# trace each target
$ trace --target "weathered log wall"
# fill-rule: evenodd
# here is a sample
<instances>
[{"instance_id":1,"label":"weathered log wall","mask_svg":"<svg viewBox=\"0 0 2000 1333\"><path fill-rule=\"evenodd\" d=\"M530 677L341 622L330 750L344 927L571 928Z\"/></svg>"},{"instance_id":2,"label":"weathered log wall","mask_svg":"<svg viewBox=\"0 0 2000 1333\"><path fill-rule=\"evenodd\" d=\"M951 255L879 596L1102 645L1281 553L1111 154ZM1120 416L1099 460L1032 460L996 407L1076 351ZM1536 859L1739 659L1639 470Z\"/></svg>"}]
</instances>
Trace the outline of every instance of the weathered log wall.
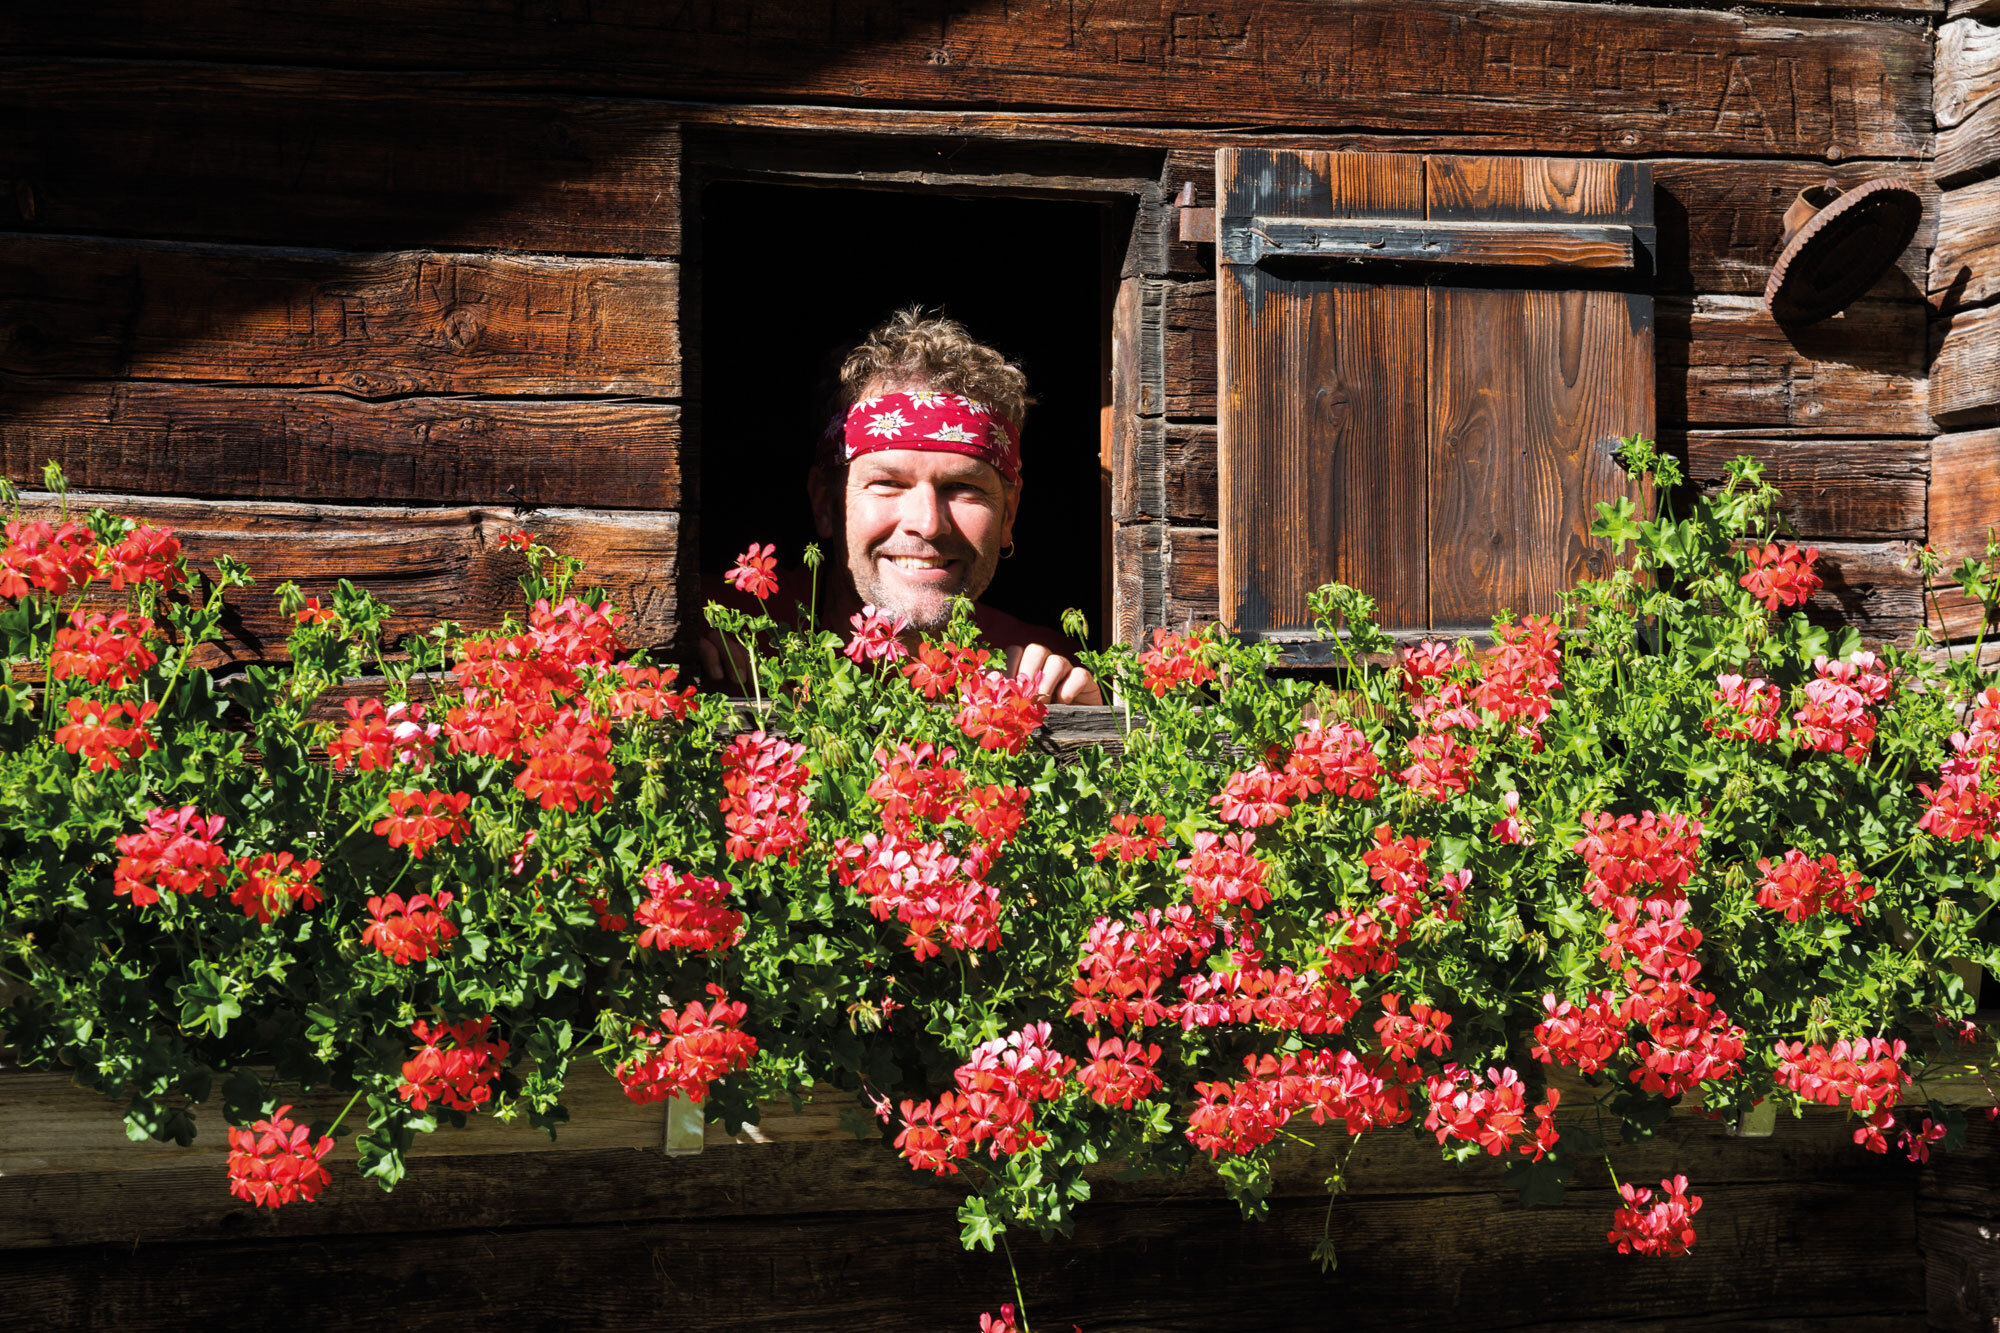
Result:
<instances>
[{"instance_id":1,"label":"weathered log wall","mask_svg":"<svg viewBox=\"0 0 2000 1333\"><path fill-rule=\"evenodd\" d=\"M1129 197L1138 215L1119 273L1111 430L1118 628L1126 636L1216 612L1213 249L1179 239L1178 192L1210 205L1218 145L1644 158L1657 185L1660 429L1707 482L1739 451L1763 458L1789 494L1788 518L1839 564L1820 606L1883 638L1906 638L1924 612L1904 558L1913 542L1962 549L2000 509L2000 279L1995 278L1996 0L1824 0L1759 8L1456 0L1221 0L1193 10L1154 0L682 0L585 6L430 0L401 5L114 1L0 10L0 474L31 487L54 457L76 482L252 563L265 578L245 605L233 652L275 652L272 584L355 576L416 618L497 618L520 559L495 539L520 524L575 545L639 607L636 638L664 644L685 629L698 512L695 178L753 160L776 175L946 191ZM224 1200L208 1168L0 1180L0 1322L74 1327L263 1321L274 1299L341 1325L675 1321L688 1327L962 1328L1005 1295L1000 1261L956 1252L948 1198L866 1144L721 1150L690 1162L611 1152L424 1163L393 1197L344 1177L319 1206L259 1219ZM1831 1120L1758 1144L1682 1122L1641 1152L1647 1171L1688 1170L1709 1197L1705 1242L1687 1263L1646 1266L1607 1252L1608 1182L1586 1172L1574 1211L1519 1211L1488 1168L1451 1173L1403 1146L1357 1160L1357 1193L1336 1212L1343 1268L1325 1280L1310 1268L1325 1163L1300 1159L1263 1229L1242 1228L1216 1193L1109 1184L1072 1245L1028 1247L1024 1270L1047 1318L1101 1328L1552 1325L1676 1319L1780 1327L1921 1328L1919 1221L1943 1212L1902 1167L1857 1154ZM1924 178L1926 224L1897 267L1845 315L1803 331L1773 325L1759 300L1785 206L1803 185L1893 172ZM357 1277L394 1296L372 1313L353 1300ZM243 1274L296 1273L282 1293Z\"/></svg>"},{"instance_id":2,"label":"weathered log wall","mask_svg":"<svg viewBox=\"0 0 2000 1333\"><path fill-rule=\"evenodd\" d=\"M11 1324L136 1329L256 1322L270 1303L341 1328L558 1327L660 1320L691 1330L965 1329L1012 1292L1001 1256L957 1250L953 1184L915 1173L880 1142L860 1142L839 1125L840 1102L768 1110L763 1124L734 1140L714 1125L696 1156L662 1156L660 1107L632 1108L607 1077L578 1074L577 1124L553 1151L525 1151L529 1130L442 1131L391 1196L357 1176L347 1146L335 1153L334 1182L313 1205L260 1214L226 1194L220 1151L122 1145L115 1107L37 1075L0 1076L0 1119L17 1141L0 1149L0 1283ZM1523 1208L1495 1160L1448 1166L1423 1137L1389 1130L1364 1137L1345 1166L1349 1187L1328 1214L1323 1181L1338 1165L1337 1135L1280 1157L1268 1221L1246 1224L1204 1167L1179 1180L1121 1180L1099 1171L1073 1240L1013 1242L1028 1300L1045 1325L1140 1330L1458 1327L1588 1328L1617 1323L1908 1330L1925 1328L1926 1275L1918 1248L1944 1256L1928 1277L1933 1310L1981 1309L1979 1225L1992 1210L1980 1191L1995 1158L1990 1130L1946 1173L1860 1152L1844 1116L1818 1110L1763 1139L1734 1138L1718 1123L1677 1115L1650 1141L1615 1149L1622 1177L1649 1181L1682 1172L1699 1182L1702 1238L1688 1259L1650 1262L1615 1254L1603 1239L1617 1196L1602 1163L1582 1163L1562 1208ZM1309 1258L1325 1229L1336 1245L1338 1269L1323 1274ZM357 1302L346 1280L364 1270L386 1297ZM283 1291L241 1277L283 1261ZM65 1105L72 1114L51 1137L49 1113Z\"/></svg>"},{"instance_id":3,"label":"weathered log wall","mask_svg":"<svg viewBox=\"0 0 2000 1333\"><path fill-rule=\"evenodd\" d=\"M911 0L766 0L589 9L418 4L390 23L354 0L313 11L209 1L164 12L140 3L0 15L0 99L17 131L0 140L0 468L22 482L56 456L88 487L241 502L501 505L677 513L679 553L699 509L680 410L695 398L685 227L688 146L761 142L822 183L851 172L937 190L1130 190L1142 211L1125 260L1114 535L1119 631L1210 616L1214 602L1212 253L1178 239L1173 196L1188 182L1206 204L1215 147L1242 139L1316 147L1639 156L1652 160L1660 222L1660 428L1706 469L1738 446L1781 465L1803 535L1854 548L1822 604L1879 637L1906 637L1922 612L1901 545L1929 535L1918 493L1934 411L1956 422L1992 379L1980 311L1954 318L1934 376L1927 374L1925 287L1984 234L1980 148L1953 148L1963 219L1933 264L1934 211L1900 266L1848 314L1808 331L1778 329L1757 301L1785 204L1803 184L1917 170L1945 116L1954 144L1979 144L1993 81L1952 72L1986 58L1986 18L1954 20L1932 84L1935 2L1821 3L1771 15L1518 1L1501 5L1242 0L1185 13L1157 1L986 3L943 10ZM657 577L686 581L693 561L675 556ZM1964 285L1964 302L1992 298L1984 279ZM465 619L498 614L474 598Z\"/></svg>"},{"instance_id":4,"label":"weathered log wall","mask_svg":"<svg viewBox=\"0 0 2000 1333\"><path fill-rule=\"evenodd\" d=\"M1934 109L1938 131L1934 175L1940 186L1936 245L1932 253L1928 289L1934 307L1928 411L1945 433L1935 440L1930 496L1932 545L1948 558L1984 553L1989 526L2000 522L2000 432L1990 428L2000 420L2000 10L1990 4L1957 4L1939 31L1935 65ZM1967 639L1980 632L1981 609L1954 593L1942 598L1929 617L1950 638Z\"/></svg>"}]
</instances>

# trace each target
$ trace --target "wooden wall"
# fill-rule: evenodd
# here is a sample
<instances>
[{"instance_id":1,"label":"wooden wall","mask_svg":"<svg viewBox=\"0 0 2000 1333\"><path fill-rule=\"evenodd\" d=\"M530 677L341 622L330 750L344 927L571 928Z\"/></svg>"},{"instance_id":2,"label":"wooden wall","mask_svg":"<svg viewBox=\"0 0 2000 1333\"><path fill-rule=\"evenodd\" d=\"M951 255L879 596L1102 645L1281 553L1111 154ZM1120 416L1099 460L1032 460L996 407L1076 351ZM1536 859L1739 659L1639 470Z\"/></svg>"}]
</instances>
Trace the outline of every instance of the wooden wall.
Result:
<instances>
[{"instance_id":1,"label":"wooden wall","mask_svg":"<svg viewBox=\"0 0 2000 1333\"><path fill-rule=\"evenodd\" d=\"M1820 0L1758 8L1456 0L1094 0L608 0L412 0L408 3L109 0L0 9L0 473L29 486L55 457L79 487L183 530L196 554L229 551L261 573L233 646L267 654L283 627L260 598L279 579L360 578L417 620L497 616L517 567L495 538L522 523L585 555L635 612L636 639L664 644L686 624L698 496L695 202L702 175L785 158L792 173L957 192L1050 192L1132 198L1139 218L1120 268L1111 451L1120 632L1208 618L1216 610L1213 253L1178 239L1177 192L1209 205L1218 145L1636 157L1651 162L1660 230L1659 427L1706 481L1740 451L1769 462L1798 529L1839 562L1821 606L1882 638L1906 638L1922 614L1908 546L1963 543L2000 496L2000 282L1994 281L1994 0ZM279 1222L84 1177L33 1185L47 1231L8 1235L0 1283L9 1322L136 1327L295 1306L343 1323L583 1325L666 1319L681 1327L963 1328L1005 1294L998 1259L957 1254L945 1201L871 1148L822 1145L699 1165L562 1153L499 1172L456 1164L418 1173L391 1199L353 1181ZM1214 1189L1111 1191L1069 1245L1030 1246L1025 1264L1051 1326L1133 1329L1357 1327L1665 1321L1906 1329L1924 1325L1915 1176L1854 1151L1825 1124L1761 1145L1678 1132L1646 1150L1650 1169L1686 1169L1711 1190L1703 1249L1678 1266L1620 1261L1602 1246L1604 1182L1575 1211L1521 1213L1485 1174L1454 1175L1390 1154L1342 1214L1343 1269L1324 1281L1307 1264L1322 1208L1311 1163L1287 1186L1270 1227L1244 1230ZM1926 227L1893 271L1843 316L1801 332L1774 326L1759 300L1784 208L1801 186L1891 172L1923 178ZM390 1299L357 1315L356 1278Z\"/></svg>"},{"instance_id":2,"label":"wooden wall","mask_svg":"<svg viewBox=\"0 0 2000 1333\"><path fill-rule=\"evenodd\" d=\"M2000 4L1990 0L1955 0L1937 36L1934 105L1937 128L1935 177L1941 187L1938 233L1929 271L1929 293L1934 306L1929 411L1944 433L1935 440L1931 488L1931 541L1940 551L1977 556L1984 551L1989 526L2000 522L2000 401ZM1957 595L1945 597L1932 616L1950 637L1963 640L1979 632L1980 610Z\"/></svg>"},{"instance_id":3,"label":"wooden wall","mask_svg":"<svg viewBox=\"0 0 2000 1333\"><path fill-rule=\"evenodd\" d=\"M650 1126L603 1076L579 1080L613 1115L564 1131L562 1150L526 1152L488 1131L482 1150L439 1143L389 1196L355 1174L349 1149L335 1153L334 1181L316 1202L261 1215L226 1194L220 1152L120 1145L113 1107L82 1105L91 1130L61 1133L57 1160L30 1161L0 1146L0 1325L138 1331L260 1325L269 1310L338 1329L666 1327L693 1331L969 1330L1013 1290L1003 1256L957 1247L954 1184L914 1173L880 1142L858 1142L838 1125L839 1105L770 1113L756 1135L733 1140L714 1126L697 1156L662 1156L657 1106ZM1202 1167L1181 1180L1123 1181L1101 1170L1072 1239L1012 1241L1037 1327L1132 1333L1214 1330L1756 1327L1768 1331L1835 1327L1878 1333L1925 1328L1927 1311L1976 1314L1993 1287L1978 1228L1989 1220L1995 1137L1981 1119L1974 1147L1949 1176L1856 1149L1845 1116L1817 1110L1767 1139L1734 1138L1718 1123L1677 1115L1649 1142L1617 1149L1624 1179L1689 1174L1703 1200L1695 1251L1673 1262L1617 1255L1604 1239L1617 1196L1602 1163L1581 1162L1564 1207L1524 1208L1495 1160L1448 1166L1425 1137L1398 1131L1367 1136L1347 1163L1349 1188L1329 1213L1323 1181L1337 1166L1335 1146L1290 1149L1279 1158L1269 1219L1246 1223ZM50 1126L0 1107L0 1120L40 1141ZM1310 1258L1324 1231L1332 1236L1339 1265L1325 1273ZM356 1277L381 1298L356 1299Z\"/></svg>"},{"instance_id":4,"label":"wooden wall","mask_svg":"<svg viewBox=\"0 0 2000 1333\"><path fill-rule=\"evenodd\" d=\"M1945 378L1927 382L1926 316L1934 217L1895 271L1843 317L1802 332L1777 329L1758 300L1784 206L1801 185L1924 170L1933 137L1932 54L1940 0L1833 0L1767 14L1550 2L1236 0L1187 11L1156 0L984 0L943 9L917 0L705 0L599 6L417 3L385 21L375 5L117 1L85 10L19 6L0 17L0 101L11 129L0 148L0 470L26 484L52 456L92 491L202 500L175 511L199 549L249 550L275 576L360 575L418 617L449 606L475 622L496 615L515 557L492 549L494 534L546 508L636 608L639 639L669 640L685 619L698 470L682 431L698 385L685 337L700 266L683 242L687 146L777 145L824 181L871 168L920 189L1130 189L1143 209L1123 266L1122 329L1135 348L1114 407L1119 631L1214 613L1213 254L1178 241L1172 197L1187 182L1208 203L1213 149L1225 142L1649 158L1661 217L1659 425L1706 480L1739 451L1763 457L1792 495L1792 520L1839 562L1823 603L1879 637L1904 637L1922 614L1903 545L1927 537L1928 440ZM1956 318L1940 365L1977 384L1986 309ZM1966 106L1954 142L1990 142L1992 99ZM412 504L435 536L419 549L385 536Z\"/></svg>"}]
</instances>

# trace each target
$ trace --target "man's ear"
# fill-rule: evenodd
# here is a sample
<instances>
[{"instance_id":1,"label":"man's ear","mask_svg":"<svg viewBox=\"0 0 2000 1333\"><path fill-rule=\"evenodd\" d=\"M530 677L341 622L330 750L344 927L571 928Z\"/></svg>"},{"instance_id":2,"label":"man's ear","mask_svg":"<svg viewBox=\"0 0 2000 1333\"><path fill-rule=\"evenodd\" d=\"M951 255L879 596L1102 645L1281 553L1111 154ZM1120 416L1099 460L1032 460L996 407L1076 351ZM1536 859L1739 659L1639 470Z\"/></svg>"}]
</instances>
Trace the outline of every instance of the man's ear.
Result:
<instances>
[{"instance_id":1,"label":"man's ear","mask_svg":"<svg viewBox=\"0 0 2000 1333\"><path fill-rule=\"evenodd\" d=\"M1014 541L1013 531L1019 508L1022 486L1021 482L1005 488L1004 495L1003 521L1001 534L1003 547L1010 546Z\"/></svg>"}]
</instances>

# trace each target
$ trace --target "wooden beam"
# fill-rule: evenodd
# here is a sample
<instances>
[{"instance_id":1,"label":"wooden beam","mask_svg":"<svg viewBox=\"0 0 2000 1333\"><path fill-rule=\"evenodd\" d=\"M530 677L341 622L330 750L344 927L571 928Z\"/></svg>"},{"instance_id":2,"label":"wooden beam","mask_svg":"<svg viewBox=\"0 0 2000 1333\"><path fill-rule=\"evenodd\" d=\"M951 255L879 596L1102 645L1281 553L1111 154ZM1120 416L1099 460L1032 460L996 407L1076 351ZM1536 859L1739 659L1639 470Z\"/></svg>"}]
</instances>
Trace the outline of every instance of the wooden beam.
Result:
<instances>
[{"instance_id":1,"label":"wooden beam","mask_svg":"<svg viewBox=\"0 0 2000 1333\"><path fill-rule=\"evenodd\" d=\"M1929 287L1934 298L1945 308L1978 304L2000 296L2000 176L1950 191L1942 195L1936 245L1931 257Z\"/></svg>"},{"instance_id":2,"label":"wooden beam","mask_svg":"<svg viewBox=\"0 0 2000 1333\"><path fill-rule=\"evenodd\" d=\"M432 0L404 7L392 27L365 0L340 0L306 10L199 0L162 11L135 0L72 13L59 6L14 7L0 21L0 51L311 65L335 50L349 68L478 72L482 84L739 101L829 102L924 107L1015 105L1171 114L1180 122L1373 128L1415 133L1482 135L1490 150L1763 154L1782 156L1919 157L1930 143L1929 34L1925 27L1825 18L1519 0L1499 8L1472 0L1359 0L1330 9L1316 0L1220 0L1195 14L1147 0L965 4L943 11L915 0L739 0L725 7L686 4L630 12L587 8L544 17Z\"/></svg>"},{"instance_id":3,"label":"wooden beam","mask_svg":"<svg viewBox=\"0 0 2000 1333\"><path fill-rule=\"evenodd\" d=\"M647 102L482 93L398 77L295 69L241 69L121 63L0 61L0 121L15 127L0 139L0 227L16 230L330 246L352 249L492 248L671 257L681 248L680 131L670 111Z\"/></svg>"},{"instance_id":4,"label":"wooden beam","mask_svg":"<svg viewBox=\"0 0 2000 1333\"><path fill-rule=\"evenodd\" d=\"M1759 296L1701 296L1659 300L1660 424L1723 428L1780 427L1821 433L1931 434L1924 370L1926 307L1918 302L1859 301L1837 316L1799 330L1777 325Z\"/></svg>"},{"instance_id":5,"label":"wooden beam","mask_svg":"<svg viewBox=\"0 0 2000 1333\"><path fill-rule=\"evenodd\" d=\"M1955 589L1950 573L1962 558L1983 559L1990 532L2000 526L2000 429L1984 429L1938 436L1933 442L1929 495L1929 542L1946 566L1936 604L1926 608L1934 631L1949 639L1967 639L1980 633L1983 609Z\"/></svg>"},{"instance_id":6,"label":"wooden beam","mask_svg":"<svg viewBox=\"0 0 2000 1333\"><path fill-rule=\"evenodd\" d=\"M1685 443L1690 478L1705 487L1720 486L1730 461L1747 455L1764 465L1766 479L1783 492L1780 513L1796 535L1807 540L1926 540L1928 492L1932 442L1922 439L1898 439L1782 436L1767 432L1703 430L1664 440L1669 446Z\"/></svg>"},{"instance_id":7,"label":"wooden beam","mask_svg":"<svg viewBox=\"0 0 2000 1333\"><path fill-rule=\"evenodd\" d=\"M1938 132L1932 175L1939 185L1948 187L1975 178L2000 163L2000 98L1986 101L1970 112L1960 124Z\"/></svg>"},{"instance_id":8,"label":"wooden beam","mask_svg":"<svg viewBox=\"0 0 2000 1333\"><path fill-rule=\"evenodd\" d=\"M671 261L588 260L420 252L376 254L0 235L0 372L44 378L197 380L332 389L371 399L424 393L609 394L673 397L680 393L679 266Z\"/></svg>"},{"instance_id":9,"label":"wooden beam","mask_svg":"<svg viewBox=\"0 0 2000 1333\"><path fill-rule=\"evenodd\" d=\"M498 546L500 536L527 528L556 550L585 559L584 586L604 586L629 617L620 635L637 648L669 644L678 632L685 558L678 513L596 511L567 508L521 511L502 508L402 508L182 500L119 494L71 493L70 506L100 507L174 529L196 568L226 554L247 563L258 583L229 593L231 606L217 660L283 657L291 624L275 604L274 588L288 579L322 595L344 576L388 602L397 611L384 632L389 642L449 619L469 628L495 627L507 612L523 610L516 579L527 569L521 553ZM58 510L53 496L24 492L23 513L46 518Z\"/></svg>"},{"instance_id":10,"label":"wooden beam","mask_svg":"<svg viewBox=\"0 0 2000 1333\"><path fill-rule=\"evenodd\" d=\"M1929 381L1929 410L1932 417L1944 424L1970 423L2000 412L2000 305L1954 312L1938 322L1933 334L1938 344Z\"/></svg>"},{"instance_id":11,"label":"wooden beam","mask_svg":"<svg viewBox=\"0 0 2000 1333\"><path fill-rule=\"evenodd\" d=\"M1278 1200L1265 1221L1247 1222L1229 1199L1100 1201L1079 1208L1074 1236L1011 1239L1011 1256L1043 1322L1132 1330L1321 1328L1336 1301L1342 1328L1364 1333L1422 1324L1601 1329L1639 1309L1662 1324L1698 1325L1717 1312L1773 1333L1837 1326L1855 1333L1921 1328L1924 1298L1912 1182L1896 1163L1853 1162L1822 1178L1696 1186L1704 1201L1701 1242L1673 1264L1635 1264L1605 1242L1618 1195L1608 1187L1571 1189L1566 1208L1524 1208L1504 1186L1476 1194L1340 1200L1329 1218L1325 1197ZM308 1326L418 1329L519 1324L601 1327L656 1322L665 1308L683 1333L879 1333L912 1328L970 1328L1014 1292L1005 1257L960 1247L949 1195L920 1211L651 1219L596 1225L586 1214L524 1227L492 1226L474 1213L435 1241L342 1234L282 1243L225 1233L193 1243L18 1251L8 1256L9 1318L25 1327L145 1330L266 1325L274 1308L272 1283L245 1280L245 1273L282 1273L284 1318ZM1341 1259L1337 1276L1322 1274L1310 1256L1329 1237ZM1549 1282L1522 1275L1559 1273L1562 1322L1552 1324ZM561 1196L559 1177L542 1176L542 1191ZM362 1291L375 1318L354 1319Z\"/></svg>"},{"instance_id":12,"label":"wooden beam","mask_svg":"<svg viewBox=\"0 0 2000 1333\"><path fill-rule=\"evenodd\" d=\"M420 397L371 402L329 393L290 389L242 389L192 383L25 380L0 377L0 473L23 485L40 486L45 462L61 463L72 487L151 494L255 499L676 509L692 498L684 482L681 407L672 404L605 401Z\"/></svg>"},{"instance_id":13,"label":"wooden beam","mask_svg":"<svg viewBox=\"0 0 2000 1333\"><path fill-rule=\"evenodd\" d=\"M1968 17L1948 22L1939 28L1934 68L1933 112L1940 130L1956 126L1975 110L2000 96L2000 24L1982 23Z\"/></svg>"}]
</instances>

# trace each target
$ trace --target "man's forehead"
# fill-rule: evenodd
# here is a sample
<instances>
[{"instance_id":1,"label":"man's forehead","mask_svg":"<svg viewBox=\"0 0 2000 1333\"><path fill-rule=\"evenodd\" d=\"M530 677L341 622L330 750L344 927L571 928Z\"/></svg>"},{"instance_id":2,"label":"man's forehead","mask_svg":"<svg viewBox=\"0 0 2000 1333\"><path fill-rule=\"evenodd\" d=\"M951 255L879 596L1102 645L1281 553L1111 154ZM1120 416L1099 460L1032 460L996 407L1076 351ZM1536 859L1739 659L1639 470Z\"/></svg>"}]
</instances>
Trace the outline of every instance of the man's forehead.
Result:
<instances>
[{"instance_id":1,"label":"man's forehead","mask_svg":"<svg viewBox=\"0 0 2000 1333\"><path fill-rule=\"evenodd\" d=\"M848 465L850 482L889 478L910 480L965 481L997 487L1004 486L1003 474L985 461L961 454L939 450L883 449L864 454L851 460Z\"/></svg>"}]
</instances>

